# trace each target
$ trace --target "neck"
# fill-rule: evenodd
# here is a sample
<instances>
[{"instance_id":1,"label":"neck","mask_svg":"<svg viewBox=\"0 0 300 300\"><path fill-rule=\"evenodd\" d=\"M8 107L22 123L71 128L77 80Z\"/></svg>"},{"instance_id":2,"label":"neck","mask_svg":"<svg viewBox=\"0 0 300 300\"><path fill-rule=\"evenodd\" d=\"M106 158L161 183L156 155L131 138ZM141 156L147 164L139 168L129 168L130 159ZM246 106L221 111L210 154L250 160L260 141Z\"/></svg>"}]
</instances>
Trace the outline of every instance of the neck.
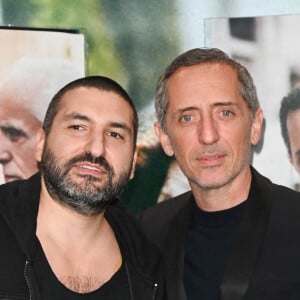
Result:
<instances>
[{"instance_id":1,"label":"neck","mask_svg":"<svg viewBox=\"0 0 300 300\"><path fill-rule=\"evenodd\" d=\"M252 177L250 167L241 172L233 181L221 187L212 189L204 189L199 187L192 183L190 183L191 187L196 203L202 210L207 211L218 211L228 209L237 205L243 202L247 199L250 190L251 182Z\"/></svg>"},{"instance_id":2,"label":"neck","mask_svg":"<svg viewBox=\"0 0 300 300\"><path fill-rule=\"evenodd\" d=\"M37 221L37 236L41 238L46 236L56 240L60 245L64 245L72 247L73 243L78 246L78 239L80 239L82 245L89 245L96 237L99 238L101 232L106 232L108 225L103 212L96 215L89 216L83 215L63 205L52 199L47 190L44 182L42 179L42 185L41 190L39 207Z\"/></svg>"},{"instance_id":3,"label":"neck","mask_svg":"<svg viewBox=\"0 0 300 300\"><path fill-rule=\"evenodd\" d=\"M53 200L48 193L43 180L42 185L37 221L37 235L47 259L54 273L61 283L70 289L77 292L89 292L96 289L111 278L122 263L122 258L118 243L111 227L104 217L104 213L91 216L82 215L68 208ZM86 280L82 281L83 277Z\"/></svg>"}]
</instances>

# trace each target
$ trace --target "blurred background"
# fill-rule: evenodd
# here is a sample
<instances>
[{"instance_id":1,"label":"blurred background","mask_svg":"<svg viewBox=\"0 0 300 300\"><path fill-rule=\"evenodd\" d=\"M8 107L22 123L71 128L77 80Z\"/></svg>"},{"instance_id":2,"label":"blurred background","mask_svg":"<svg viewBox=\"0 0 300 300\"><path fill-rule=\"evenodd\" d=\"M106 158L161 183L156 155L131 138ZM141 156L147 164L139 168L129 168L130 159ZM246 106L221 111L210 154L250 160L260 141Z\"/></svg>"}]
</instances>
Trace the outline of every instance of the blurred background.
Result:
<instances>
[{"instance_id":1,"label":"blurred background","mask_svg":"<svg viewBox=\"0 0 300 300\"><path fill-rule=\"evenodd\" d=\"M254 156L253 162L256 168L276 182L293 187L297 184L298 179L289 163L286 151L278 129L277 107L269 103L278 102L288 91L291 86L290 74L282 65L288 61L281 61L275 49L281 42L290 48L295 47L289 43L297 42L297 29L300 25L300 20L297 15L300 11L300 0L275 0L271 1L249 0L117 0L0 0L0 25L4 26L72 30L78 30L85 35L85 74L90 75L101 74L112 78L120 83L132 96L140 114L140 129L138 141L139 159L135 177L130 183L124 197L124 202L132 211L136 212L157 202L165 200L186 190L188 186L180 171L172 159L165 156L158 144L153 132L152 125L155 118L153 106L155 84L162 70L180 53L191 48L218 46L248 66L257 84L261 105L267 110L266 127L271 129L270 133L266 132L264 143L269 146L261 145ZM289 22L275 19L280 16L293 16L292 26L283 26ZM246 27L250 38L237 34L237 28ZM270 73L276 74L277 81L270 81ZM281 90L274 89L282 78ZM293 65L296 66L298 57L294 55ZM267 118L270 111L272 121L268 123ZM269 80L267 85L263 84L262 78ZM272 97L265 97L273 90ZM272 64L274 69L265 69ZM289 58L289 52L282 53Z\"/></svg>"}]
</instances>

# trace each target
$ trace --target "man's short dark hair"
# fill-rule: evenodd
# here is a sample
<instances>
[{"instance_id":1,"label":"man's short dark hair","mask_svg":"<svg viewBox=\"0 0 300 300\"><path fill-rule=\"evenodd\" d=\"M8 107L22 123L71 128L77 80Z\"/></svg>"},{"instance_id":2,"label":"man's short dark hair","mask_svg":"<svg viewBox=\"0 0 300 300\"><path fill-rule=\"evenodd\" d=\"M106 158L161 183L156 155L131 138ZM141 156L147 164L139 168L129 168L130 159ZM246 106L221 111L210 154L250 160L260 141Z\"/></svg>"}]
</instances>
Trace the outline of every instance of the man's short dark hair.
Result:
<instances>
[{"instance_id":1,"label":"man's short dark hair","mask_svg":"<svg viewBox=\"0 0 300 300\"><path fill-rule=\"evenodd\" d=\"M286 146L288 151L289 156L291 157L291 148L290 143L287 126L287 121L288 115L289 113L297 110L300 109L300 87L296 87L291 90L287 96L282 99L281 104L279 115L280 117L281 133Z\"/></svg>"},{"instance_id":2,"label":"man's short dark hair","mask_svg":"<svg viewBox=\"0 0 300 300\"><path fill-rule=\"evenodd\" d=\"M65 93L73 89L80 87L92 87L104 91L110 91L115 93L122 97L130 106L133 112L134 141L136 143L138 127L138 117L136 109L134 104L132 100L126 91L115 81L107 77L101 76L89 76L80 78L70 82L58 91L52 99L49 105L44 119L43 126L46 135L48 135L51 129L53 121L59 109L59 104L61 100Z\"/></svg>"}]
</instances>

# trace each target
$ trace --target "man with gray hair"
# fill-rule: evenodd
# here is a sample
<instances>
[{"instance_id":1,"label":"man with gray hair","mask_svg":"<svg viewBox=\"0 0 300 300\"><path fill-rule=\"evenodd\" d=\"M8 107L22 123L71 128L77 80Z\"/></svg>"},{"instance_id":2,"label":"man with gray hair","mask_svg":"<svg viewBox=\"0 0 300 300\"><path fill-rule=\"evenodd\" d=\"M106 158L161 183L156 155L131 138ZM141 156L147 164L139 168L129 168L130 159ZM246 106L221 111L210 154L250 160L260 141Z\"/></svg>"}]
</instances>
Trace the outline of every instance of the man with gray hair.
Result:
<instances>
[{"instance_id":1,"label":"man with gray hair","mask_svg":"<svg viewBox=\"0 0 300 300\"><path fill-rule=\"evenodd\" d=\"M63 86L67 83L83 75L74 65L64 59L52 58L30 58L25 57L18 60L13 66L10 72L0 85L0 162L2 169L0 173L3 177L2 181L7 182L19 179L27 179L38 170L37 166L37 162L34 156L35 138L37 130L40 128L48 105L52 96Z\"/></svg>"},{"instance_id":2,"label":"man with gray hair","mask_svg":"<svg viewBox=\"0 0 300 300\"><path fill-rule=\"evenodd\" d=\"M250 165L251 147L259 142L262 129L263 115L256 94L256 90L251 77L246 68L219 49L202 48L188 51L177 57L165 70L158 81L155 102L157 118L154 129L166 154L170 156L174 155L180 167L188 180L191 190L148 209L141 214L140 221L147 234L162 248L165 257L167 278L166 287L168 300L216 300L261 299L265 300L300 299L300 242L298 238L300 234L300 194L288 188L274 184L260 174Z\"/></svg>"}]
</instances>

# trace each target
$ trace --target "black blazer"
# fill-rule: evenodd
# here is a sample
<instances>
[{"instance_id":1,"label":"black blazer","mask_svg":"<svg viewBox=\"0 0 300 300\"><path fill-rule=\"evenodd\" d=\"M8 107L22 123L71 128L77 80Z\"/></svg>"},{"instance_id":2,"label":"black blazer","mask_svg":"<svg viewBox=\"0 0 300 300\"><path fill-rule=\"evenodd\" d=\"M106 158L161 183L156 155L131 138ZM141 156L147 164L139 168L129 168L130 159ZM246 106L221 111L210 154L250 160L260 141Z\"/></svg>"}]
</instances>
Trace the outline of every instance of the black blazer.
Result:
<instances>
[{"instance_id":1,"label":"black blazer","mask_svg":"<svg viewBox=\"0 0 300 300\"><path fill-rule=\"evenodd\" d=\"M231 255L228 261L220 289L220 300L252 299L259 300L300 300L300 193L282 186L276 185L253 169L252 170L252 181L249 196L245 206ZM141 213L140 222L147 235L163 249L165 259L167 276L166 286L167 290L167 300L186 300L183 284L184 240L191 216L193 197L190 191L148 209Z\"/></svg>"}]
</instances>

